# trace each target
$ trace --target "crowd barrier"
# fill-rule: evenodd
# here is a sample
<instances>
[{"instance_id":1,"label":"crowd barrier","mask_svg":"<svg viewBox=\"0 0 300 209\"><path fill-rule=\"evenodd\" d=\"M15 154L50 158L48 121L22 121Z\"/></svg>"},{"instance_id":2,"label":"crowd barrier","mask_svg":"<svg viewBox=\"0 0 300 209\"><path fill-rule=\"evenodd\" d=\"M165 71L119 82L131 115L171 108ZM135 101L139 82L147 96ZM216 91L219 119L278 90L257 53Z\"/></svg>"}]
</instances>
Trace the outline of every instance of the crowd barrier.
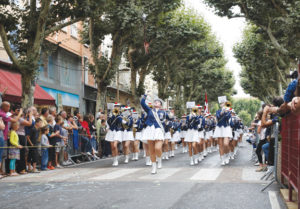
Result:
<instances>
[{"instance_id":1,"label":"crowd barrier","mask_svg":"<svg viewBox=\"0 0 300 209\"><path fill-rule=\"evenodd\" d=\"M299 191L300 185L300 131L300 115L295 115L291 114L281 119L282 121L281 134L282 138L281 159L282 159L281 166L281 183L287 183L289 191L289 201L293 201L293 190L297 191L298 199L298 208L300 208L300 195Z\"/></svg>"}]
</instances>

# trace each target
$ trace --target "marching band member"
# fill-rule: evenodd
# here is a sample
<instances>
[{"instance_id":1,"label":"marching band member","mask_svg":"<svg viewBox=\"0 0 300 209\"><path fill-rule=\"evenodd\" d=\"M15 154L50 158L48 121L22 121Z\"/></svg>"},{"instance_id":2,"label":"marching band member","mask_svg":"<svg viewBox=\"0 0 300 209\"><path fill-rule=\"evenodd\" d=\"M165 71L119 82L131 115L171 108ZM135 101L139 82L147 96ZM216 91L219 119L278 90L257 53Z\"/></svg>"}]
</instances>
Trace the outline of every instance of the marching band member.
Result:
<instances>
[{"instance_id":1,"label":"marching band member","mask_svg":"<svg viewBox=\"0 0 300 209\"><path fill-rule=\"evenodd\" d=\"M205 156L205 138L204 131L205 123L205 119L202 114L202 107L200 106L199 110L199 114L198 119L199 117L198 131L199 139L198 148L199 156L198 161L201 162L207 154Z\"/></svg>"},{"instance_id":2,"label":"marching band member","mask_svg":"<svg viewBox=\"0 0 300 209\"><path fill-rule=\"evenodd\" d=\"M243 124L241 119L239 117L239 127L238 132L239 130L240 136L238 142L239 146L242 141L243 136L244 132L243 129L244 131L244 124Z\"/></svg>"},{"instance_id":3,"label":"marching band member","mask_svg":"<svg viewBox=\"0 0 300 209\"><path fill-rule=\"evenodd\" d=\"M239 139L240 133L238 132L239 124L238 118L233 110L231 114L230 127L231 125L233 135L233 139L231 143L230 150L231 148L230 152L231 150L230 157L232 159L234 159L234 155L238 154L237 153L237 143Z\"/></svg>"},{"instance_id":4,"label":"marching band member","mask_svg":"<svg viewBox=\"0 0 300 209\"><path fill-rule=\"evenodd\" d=\"M213 151L218 151L218 140L215 136L214 138L214 134L216 127L216 125L217 121L215 116L213 116L211 117L212 123L212 139L213 147Z\"/></svg>"},{"instance_id":5,"label":"marching band member","mask_svg":"<svg viewBox=\"0 0 300 209\"><path fill-rule=\"evenodd\" d=\"M123 109L122 116L122 117L123 137L122 142L125 159L124 163L126 164L129 162L129 158L130 146L131 142L134 141L133 130L133 119L131 115L131 108L127 106L126 105Z\"/></svg>"},{"instance_id":6,"label":"marching band member","mask_svg":"<svg viewBox=\"0 0 300 209\"><path fill-rule=\"evenodd\" d=\"M182 149L182 153L187 153L187 148L185 140L186 135L188 128L186 122L186 115L184 115L182 116L181 125L182 123L181 129L180 136L183 148Z\"/></svg>"},{"instance_id":7,"label":"marching band member","mask_svg":"<svg viewBox=\"0 0 300 209\"><path fill-rule=\"evenodd\" d=\"M212 151L212 124L213 122L210 116L212 115L210 113L206 113L205 116L205 135L206 147L206 151L207 153L211 153Z\"/></svg>"},{"instance_id":8,"label":"marching band member","mask_svg":"<svg viewBox=\"0 0 300 209\"><path fill-rule=\"evenodd\" d=\"M146 166L151 166L152 164L150 157L150 153L148 144L147 139L146 133L145 131L147 126L145 122L146 122L148 116L146 112L143 112L141 118L141 122L143 127L141 135L141 140L143 144L144 154L145 159L146 157ZM151 102L150 104L147 105L151 108L152 108Z\"/></svg>"},{"instance_id":9,"label":"marching band member","mask_svg":"<svg viewBox=\"0 0 300 209\"><path fill-rule=\"evenodd\" d=\"M112 114L108 119L107 123L108 123L109 130L106 136L105 140L110 142L111 146L111 150L113 158L113 166L118 166L118 155L119 155L118 151L118 147L117 147L119 142L122 142L123 135L122 128L122 118L120 114L120 104L116 103L115 102L114 108Z\"/></svg>"},{"instance_id":10,"label":"marching band member","mask_svg":"<svg viewBox=\"0 0 300 209\"><path fill-rule=\"evenodd\" d=\"M175 157L175 144L179 142L180 140L180 130L181 124L176 118L175 116L174 121L172 125L172 128L174 132L173 133L172 140L171 138L170 154L171 157Z\"/></svg>"},{"instance_id":11,"label":"marching band member","mask_svg":"<svg viewBox=\"0 0 300 209\"><path fill-rule=\"evenodd\" d=\"M134 124L134 140L135 138L134 142L133 157L132 161L133 160L137 161L139 156L139 149L140 141L142 137L143 123L142 118L137 116L137 118ZM134 110L134 114L138 114L135 112Z\"/></svg>"},{"instance_id":12,"label":"marching band member","mask_svg":"<svg viewBox=\"0 0 300 209\"><path fill-rule=\"evenodd\" d=\"M197 147L197 143L199 143L198 128L199 119L197 115L198 109L199 108L194 107L189 115L187 116L186 121L188 128L186 136L185 141L186 142L188 143L190 160L190 165L192 166L196 163L197 164L198 164L198 160L197 155L198 154ZM195 159L195 163L194 162Z\"/></svg>"},{"instance_id":13,"label":"marching band member","mask_svg":"<svg viewBox=\"0 0 300 209\"><path fill-rule=\"evenodd\" d=\"M162 124L162 122L169 118L165 111L159 110L162 106L163 102L162 100L158 98L154 100L154 107L152 110L146 103L146 99L147 95L144 95L141 100L141 104L143 109L147 112L147 118L145 122L147 126L145 130L145 133L143 137L144 140L148 139L148 142L152 164L152 169L151 173L156 175L158 167L158 169L162 168L162 148L164 137L164 128ZM157 164L156 161L156 157L157 159Z\"/></svg>"},{"instance_id":14,"label":"marching band member","mask_svg":"<svg viewBox=\"0 0 300 209\"><path fill-rule=\"evenodd\" d=\"M163 159L164 159L168 160L169 158L169 153L168 155L169 149L169 141L170 141L172 137L171 135L172 121L170 120L166 120L163 124L165 132L165 139L163 145Z\"/></svg>"},{"instance_id":15,"label":"marching band member","mask_svg":"<svg viewBox=\"0 0 300 209\"><path fill-rule=\"evenodd\" d=\"M232 139L232 131L229 122L231 116L231 112L229 108L229 104L228 102L224 102L220 104L221 108L216 113L217 121L217 126L214 135L215 138L218 138L220 156L221 158L221 165L224 165L229 163L229 154L228 156L229 148L229 142L231 137Z\"/></svg>"}]
</instances>

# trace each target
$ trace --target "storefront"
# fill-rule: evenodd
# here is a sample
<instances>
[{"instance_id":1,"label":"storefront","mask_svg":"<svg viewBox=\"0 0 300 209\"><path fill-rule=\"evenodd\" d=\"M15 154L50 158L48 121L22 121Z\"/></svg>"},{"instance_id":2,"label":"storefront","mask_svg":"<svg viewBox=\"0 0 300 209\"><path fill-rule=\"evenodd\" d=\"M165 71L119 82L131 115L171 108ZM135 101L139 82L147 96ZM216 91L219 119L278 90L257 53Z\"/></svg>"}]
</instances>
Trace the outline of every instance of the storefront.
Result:
<instances>
[{"instance_id":1,"label":"storefront","mask_svg":"<svg viewBox=\"0 0 300 209\"><path fill-rule=\"evenodd\" d=\"M96 109L97 90L96 88L86 85L84 87L84 98L83 98L85 102L85 113L87 114L91 114L95 115Z\"/></svg>"},{"instance_id":2,"label":"storefront","mask_svg":"<svg viewBox=\"0 0 300 209\"><path fill-rule=\"evenodd\" d=\"M58 90L45 87L42 86L43 89L56 100L56 104L58 108L58 111L64 110L68 113L74 114L73 113L74 111L79 109L80 103L80 99L79 95L74 94Z\"/></svg>"},{"instance_id":3,"label":"storefront","mask_svg":"<svg viewBox=\"0 0 300 209\"><path fill-rule=\"evenodd\" d=\"M7 101L14 104L21 104L22 96L22 94L21 75L17 73L9 71L1 67L0 70L0 91L3 92L4 88L8 88L7 89L6 93L3 99L3 101ZM34 103L37 107L48 106L55 106L55 98L50 95L37 84L36 83L34 94Z\"/></svg>"}]
</instances>

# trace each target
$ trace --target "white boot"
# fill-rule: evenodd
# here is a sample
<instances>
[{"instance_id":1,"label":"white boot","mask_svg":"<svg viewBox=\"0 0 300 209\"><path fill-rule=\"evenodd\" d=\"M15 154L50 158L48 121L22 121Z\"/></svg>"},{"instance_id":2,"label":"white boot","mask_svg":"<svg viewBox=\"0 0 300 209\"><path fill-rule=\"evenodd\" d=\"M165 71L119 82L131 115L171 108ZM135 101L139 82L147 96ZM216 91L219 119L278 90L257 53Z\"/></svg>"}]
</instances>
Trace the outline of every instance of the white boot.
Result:
<instances>
[{"instance_id":1,"label":"white boot","mask_svg":"<svg viewBox=\"0 0 300 209\"><path fill-rule=\"evenodd\" d=\"M229 154L225 154L225 164L229 164L230 158Z\"/></svg>"},{"instance_id":2,"label":"white boot","mask_svg":"<svg viewBox=\"0 0 300 209\"><path fill-rule=\"evenodd\" d=\"M221 165L224 166L226 165L225 160L224 154L222 157L221 155Z\"/></svg>"},{"instance_id":3,"label":"white boot","mask_svg":"<svg viewBox=\"0 0 300 209\"><path fill-rule=\"evenodd\" d=\"M136 154L134 152L132 156L132 161L135 161L136 157Z\"/></svg>"},{"instance_id":4,"label":"white boot","mask_svg":"<svg viewBox=\"0 0 300 209\"><path fill-rule=\"evenodd\" d=\"M139 152L135 153L135 160L138 161L139 157L139 153L137 153Z\"/></svg>"},{"instance_id":5,"label":"white boot","mask_svg":"<svg viewBox=\"0 0 300 209\"><path fill-rule=\"evenodd\" d=\"M178 148L178 145L176 143L175 145L175 150L179 149Z\"/></svg>"},{"instance_id":6,"label":"white boot","mask_svg":"<svg viewBox=\"0 0 300 209\"><path fill-rule=\"evenodd\" d=\"M199 162L203 161L202 160L202 154L200 152L198 159Z\"/></svg>"},{"instance_id":7,"label":"white boot","mask_svg":"<svg viewBox=\"0 0 300 209\"><path fill-rule=\"evenodd\" d=\"M162 168L162 158L157 158L157 163L158 161L157 166L157 168L160 169Z\"/></svg>"},{"instance_id":8,"label":"white boot","mask_svg":"<svg viewBox=\"0 0 300 209\"><path fill-rule=\"evenodd\" d=\"M172 156L172 154L170 150L168 153L168 157L171 158Z\"/></svg>"},{"instance_id":9,"label":"white boot","mask_svg":"<svg viewBox=\"0 0 300 209\"><path fill-rule=\"evenodd\" d=\"M118 167L118 157L114 157L114 160L112 166L116 167L117 165Z\"/></svg>"},{"instance_id":10,"label":"white boot","mask_svg":"<svg viewBox=\"0 0 300 209\"><path fill-rule=\"evenodd\" d=\"M193 166L194 164L194 162L193 157L190 157L190 165Z\"/></svg>"},{"instance_id":11,"label":"white boot","mask_svg":"<svg viewBox=\"0 0 300 209\"><path fill-rule=\"evenodd\" d=\"M234 157L234 152L230 152L230 159L232 160L236 159Z\"/></svg>"},{"instance_id":12,"label":"white boot","mask_svg":"<svg viewBox=\"0 0 300 209\"><path fill-rule=\"evenodd\" d=\"M205 158L208 154L206 148L203 153L203 155Z\"/></svg>"},{"instance_id":13,"label":"white boot","mask_svg":"<svg viewBox=\"0 0 300 209\"><path fill-rule=\"evenodd\" d=\"M165 159L168 160L169 160L168 152L166 152L165 155Z\"/></svg>"},{"instance_id":14,"label":"white boot","mask_svg":"<svg viewBox=\"0 0 300 209\"><path fill-rule=\"evenodd\" d=\"M185 147L182 148L182 153L185 153Z\"/></svg>"},{"instance_id":15,"label":"white boot","mask_svg":"<svg viewBox=\"0 0 300 209\"><path fill-rule=\"evenodd\" d=\"M152 162L152 169L151 174L156 174L157 172L157 166L155 161L153 164Z\"/></svg>"},{"instance_id":16,"label":"white boot","mask_svg":"<svg viewBox=\"0 0 300 209\"><path fill-rule=\"evenodd\" d=\"M238 151L238 147L235 147L234 150L234 155L236 156Z\"/></svg>"},{"instance_id":17,"label":"white boot","mask_svg":"<svg viewBox=\"0 0 300 209\"><path fill-rule=\"evenodd\" d=\"M146 155L146 151L144 150L143 158L144 157L145 159Z\"/></svg>"},{"instance_id":18,"label":"white boot","mask_svg":"<svg viewBox=\"0 0 300 209\"><path fill-rule=\"evenodd\" d=\"M149 156L147 156L146 159L146 166L151 166L151 161Z\"/></svg>"},{"instance_id":19,"label":"white boot","mask_svg":"<svg viewBox=\"0 0 300 209\"><path fill-rule=\"evenodd\" d=\"M166 159L166 155L164 151L162 154L162 159L165 160Z\"/></svg>"},{"instance_id":20,"label":"white boot","mask_svg":"<svg viewBox=\"0 0 300 209\"><path fill-rule=\"evenodd\" d=\"M198 165L199 161L198 163L198 157L199 156L195 155L194 162L195 165Z\"/></svg>"},{"instance_id":21,"label":"white boot","mask_svg":"<svg viewBox=\"0 0 300 209\"><path fill-rule=\"evenodd\" d=\"M125 155L125 159L124 163L127 164L128 164L129 160L129 155Z\"/></svg>"}]
</instances>

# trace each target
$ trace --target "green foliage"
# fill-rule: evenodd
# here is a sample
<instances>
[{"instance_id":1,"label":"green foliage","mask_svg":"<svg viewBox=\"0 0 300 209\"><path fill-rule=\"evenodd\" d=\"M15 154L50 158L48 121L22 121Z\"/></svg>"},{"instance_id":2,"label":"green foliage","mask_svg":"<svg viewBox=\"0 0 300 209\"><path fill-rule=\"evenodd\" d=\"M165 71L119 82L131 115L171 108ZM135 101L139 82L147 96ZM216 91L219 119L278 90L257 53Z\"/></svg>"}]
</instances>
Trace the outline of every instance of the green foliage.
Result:
<instances>
[{"instance_id":1,"label":"green foliage","mask_svg":"<svg viewBox=\"0 0 300 209\"><path fill-rule=\"evenodd\" d=\"M239 116L242 120L244 124L244 125L249 126L250 126L252 121L251 114L250 115L247 111L243 110L239 113Z\"/></svg>"},{"instance_id":2,"label":"green foliage","mask_svg":"<svg viewBox=\"0 0 300 209\"><path fill-rule=\"evenodd\" d=\"M282 87L286 87L287 80L285 76L289 71L289 64L288 66L284 63L289 63L288 57L279 54L273 47L270 41L264 39L263 35L258 27L250 25L245 29L242 42L237 44L234 48L234 54L238 61L242 66L242 70L240 74L241 80L241 85L245 92L266 102L270 101L274 96L282 94Z\"/></svg>"},{"instance_id":3,"label":"green foliage","mask_svg":"<svg viewBox=\"0 0 300 209\"><path fill-rule=\"evenodd\" d=\"M261 107L261 101L257 99L251 98L242 98L236 99L238 98L233 98L232 101L232 106L235 111L239 116L240 112L245 111L250 114L252 120L254 119L255 115L259 110Z\"/></svg>"}]
</instances>

